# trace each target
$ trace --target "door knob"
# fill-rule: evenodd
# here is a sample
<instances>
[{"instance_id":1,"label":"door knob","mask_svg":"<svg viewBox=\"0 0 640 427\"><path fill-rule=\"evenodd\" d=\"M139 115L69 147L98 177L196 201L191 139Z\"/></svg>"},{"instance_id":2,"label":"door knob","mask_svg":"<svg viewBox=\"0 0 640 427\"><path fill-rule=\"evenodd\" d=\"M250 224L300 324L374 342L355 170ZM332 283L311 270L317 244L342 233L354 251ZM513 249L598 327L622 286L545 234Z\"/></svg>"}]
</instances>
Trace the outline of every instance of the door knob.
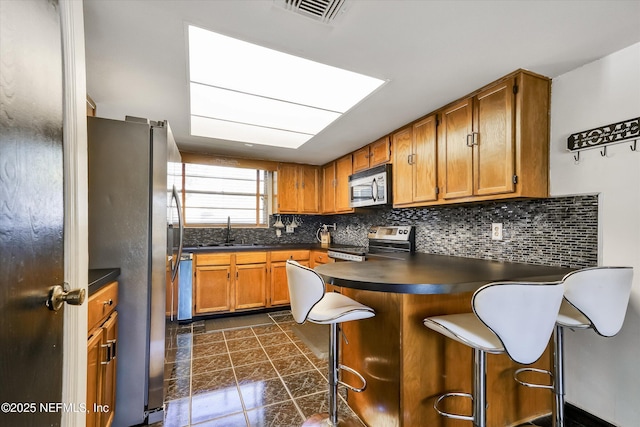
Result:
<instances>
[{"instance_id":1,"label":"door knob","mask_svg":"<svg viewBox=\"0 0 640 427\"><path fill-rule=\"evenodd\" d=\"M50 290L46 305L51 311L58 311L62 306L64 302L65 302L71 305L82 305L85 299L86 293L85 289L80 289L80 288L68 291L65 291L61 285L55 285Z\"/></svg>"}]
</instances>

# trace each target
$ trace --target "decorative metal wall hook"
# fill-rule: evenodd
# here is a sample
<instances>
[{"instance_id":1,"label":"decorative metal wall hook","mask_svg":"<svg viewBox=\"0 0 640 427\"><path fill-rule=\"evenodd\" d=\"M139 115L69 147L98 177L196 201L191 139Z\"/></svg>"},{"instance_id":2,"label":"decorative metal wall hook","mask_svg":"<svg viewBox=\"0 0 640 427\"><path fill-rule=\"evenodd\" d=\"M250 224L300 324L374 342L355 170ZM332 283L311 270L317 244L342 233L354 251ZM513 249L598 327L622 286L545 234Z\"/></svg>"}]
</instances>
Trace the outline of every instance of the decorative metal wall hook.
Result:
<instances>
[{"instance_id":1,"label":"decorative metal wall hook","mask_svg":"<svg viewBox=\"0 0 640 427\"><path fill-rule=\"evenodd\" d=\"M607 146L605 146L600 150L600 154L602 157L606 157L607 155Z\"/></svg>"},{"instance_id":2,"label":"decorative metal wall hook","mask_svg":"<svg viewBox=\"0 0 640 427\"><path fill-rule=\"evenodd\" d=\"M631 145L630 146L631 151L636 152L637 150L637 140L638 139L634 140L633 144Z\"/></svg>"},{"instance_id":3,"label":"decorative metal wall hook","mask_svg":"<svg viewBox=\"0 0 640 427\"><path fill-rule=\"evenodd\" d=\"M579 164L580 160L580 151L579 151L575 153L573 157L574 157L574 162L575 164Z\"/></svg>"}]
</instances>

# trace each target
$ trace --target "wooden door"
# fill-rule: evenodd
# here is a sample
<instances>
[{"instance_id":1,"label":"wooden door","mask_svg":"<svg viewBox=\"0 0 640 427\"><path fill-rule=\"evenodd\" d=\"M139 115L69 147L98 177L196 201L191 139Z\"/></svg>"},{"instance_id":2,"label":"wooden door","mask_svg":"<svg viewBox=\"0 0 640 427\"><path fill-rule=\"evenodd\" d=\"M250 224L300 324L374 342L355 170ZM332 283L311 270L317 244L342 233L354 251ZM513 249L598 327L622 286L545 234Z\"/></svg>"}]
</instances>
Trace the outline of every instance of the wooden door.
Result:
<instances>
[{"instance_id":1,"label":"wooden door","mask_svg":"<svg viewBox=\"0 0 640 427\"><path fill-rule=\"evenodd\" d=\"M288 212L293 213L298 213L298 190L299 186L298 165L294 164L280 164L278 168L277 187L277 203L278 213L284 213Z\"/></svg>"},{"instance_id":2,"label":"wooden door","mask_svg":"<svg viewBox=\"0 0 640 427\"><path fill-rule=\"evenodd\" d=\"M444 167L445 181L444 198L449 199L469 196L473 195L473 176L472 113L473 99L468 98L444 110L442 114L443 141L439 141L444 145Z\"/></svg>"},{"instance_id":3,"label":"wooden door","mask_svg":"<svg viewBox=\"0 0 640 427\"><path fill-rule=\"evenodd\" d=\"M324 213L330 213L335 212L336 190L336 180L335 176L336 172L336 162L332 162L322 167L323 202L322 211Z\"/></svg>"},{"instance_id":4,"label":"wooden door","mask_svg":"<svg viewBox=\"0 0 640 427\"><path fill-rule=\"evenodd\" d=\"M513 88L515 84L514 80L508 80L486 90L476 96L474 112L474 129L476 133L476 140L474 144L474 195L480 195L499 194L513 192L515 188L513 177L515 173L515 139L514 130L515 106Z\"/></svg>"},{"instance_id":5,"label":"wooden door","mask_svg":"<svg viewBox=\"0 0 640 427\"><path fill-rule=\"evenodd\" d=\"M394 159L392 172L393 176L393 205L399 205L413 202L413 166L411 161L413 152L413 136L411 127L407 127L392 135Z\"/></svg>"},{"instance_id":6,"label":"wooden door","mask_svg":"<svg viewBox=\"0 0 640 427\"><path fill-rule=\"evenodd\" d=\"M235 309L257 308L266 306L266 264L263 263L259 264L252 264L236 265L235 298Z\"/></svg>"},{"instance_id":7,"label":"wooden door","mask_svg":"<svg viewBox=\"0 0 640 427\"><path fill-rule=\"evenodd\" d=\"M194 298L194 314L202 314L221 311L228 311L232 309L231 302L230 286L231 274L231 265L225 265L223 266L196 266L195 271Z\"/></svg>"},{"instance_id":8,"label":"wooden door","mask_svg":"<svg viewBox=\"0 0 640 427\"><path fill-rule=\"evenodd\" d=\"M115 402L117 362L118 360L117 356L118 316L118 311L112 313L106 322L102 325L105 349L109 349L109 355L108 359L103 367L103 382L102 386L103 394L101 401L102 406L98 411L101 415L100 425L104 427L111 425L116 409Z\"/></svg>"},{"instance_id":9,"label":"wooden door","mask_svg":"<svg viewBox=\"0 0 640 427\"><path fill-rule=\"evenodd\" d=\"M437 199L437 161L436 130L436 116L434 115L426 118L413 125L413 144L414 148L413 169L413 202L433 201Z\"/></svg>"},{"instance_id":10,"label":"wooden door","mask_svg":"<svg viewBox=\"0 0 640 427\"><path fill-rule=\"evenodd\" d=\"M391 159L390 141L389 136L386 136L373 143L369 145L369 166L372 167L383 164L388 163Z\"/></svg>"},{"instance_id":11,"label":"wooden door","mask_svg":"<svg viewBox=\"0 0 640 427\"><path fill-rule=\"evenodd\" d=\"M61 32L59 5L55 2L41 1L2 1L0 7L0 168L0 272L0 397L0 402L21 404L20 410L0 412L0 425L16 427L27 426L60 426L62 411L41 411L39 404L62 402L63 337L64 310L77 308L63 306L58 312L50 311L45 305L50 290L53 286L64 282L64 254L63 137L63 92Z\"/></svg>"},{"instance_id":12,"label":"wooden door","mask_svg":"<svg viewBox=\"0 0 640 427\"><path fill-rule=\"evenodd\" d=\"M355 173L359 171L368 169L370 166L370 153L369 146L366 146L358 150L353 153L353 172Z\"/></svg>"},{"instance_id":13,"label":"wooden door","mask_svg":"<svg viewBox=\"0 0 640 427\"><path fill-rule=\"evenodd\" d=\"M336 161L336 198L335 202L336 206L336 212L350 212L353 210L350 206L350 191L348 179L352 172L352 155L350 154L341 158Z\"/></svg>"},{"instance_id":14,"label":"wooden door","mask_svg":"<svg viewBox=\"0 0 640 427\"><path fill-rule=\"evenodd\" d=\"M301 191L301 211L304 213L311 213L315 214L319 213L319 171L318 167L312 166L300 166L300 174L302 178Z\"/></svg>"}]
</instances>

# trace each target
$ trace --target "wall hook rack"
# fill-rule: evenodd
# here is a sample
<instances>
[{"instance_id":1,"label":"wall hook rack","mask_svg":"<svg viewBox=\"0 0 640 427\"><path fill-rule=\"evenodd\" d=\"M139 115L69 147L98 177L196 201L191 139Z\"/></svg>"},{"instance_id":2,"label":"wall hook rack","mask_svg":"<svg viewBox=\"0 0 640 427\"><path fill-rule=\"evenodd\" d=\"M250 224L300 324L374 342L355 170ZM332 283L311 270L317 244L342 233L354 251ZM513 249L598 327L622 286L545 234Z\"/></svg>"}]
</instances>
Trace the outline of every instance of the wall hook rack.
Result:
<instances>
[{"instance_id":1,"label":"wall hook rack","mask_svg":"<svg viewBox=\"0 0 640 427\"><path fill-rule=\"evenodd\" d=\"M633 144L630 147L631 151L637 151L637 140L640 135L640 117L635 118L604 126L572 134L567 138L567 150L574 153L573 157L576 165L580 162L580 152L589 149L600 148L600 156L607 157L607 150L608 146L622 143L633 140Z\"/></svg>"}]
</instances>

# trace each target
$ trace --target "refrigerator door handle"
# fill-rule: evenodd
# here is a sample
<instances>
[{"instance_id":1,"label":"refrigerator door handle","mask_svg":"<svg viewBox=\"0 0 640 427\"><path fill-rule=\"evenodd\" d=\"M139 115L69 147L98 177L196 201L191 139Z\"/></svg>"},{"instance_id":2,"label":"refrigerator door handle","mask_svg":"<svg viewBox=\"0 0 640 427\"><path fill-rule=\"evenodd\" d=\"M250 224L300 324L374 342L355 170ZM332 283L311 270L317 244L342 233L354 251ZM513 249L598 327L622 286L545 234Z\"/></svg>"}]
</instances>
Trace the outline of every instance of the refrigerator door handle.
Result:
<instances>
[{"instance_id":1,"label":"refrigerator door handle","mask_svg":"<svg viewBox=\"0 0 640 427\"><path fill-rule=\"evenodd\" d=\"M183 244L184 224L182 216L182 212L179 194L174 185L172 197L175 201L175 205L177 209L178 213L179 237L179 243L178 252L175 263L174 263L171 276L171 281L174 282L177 276L181 257L182 256Z\"/></svg>"}]
</instances>

